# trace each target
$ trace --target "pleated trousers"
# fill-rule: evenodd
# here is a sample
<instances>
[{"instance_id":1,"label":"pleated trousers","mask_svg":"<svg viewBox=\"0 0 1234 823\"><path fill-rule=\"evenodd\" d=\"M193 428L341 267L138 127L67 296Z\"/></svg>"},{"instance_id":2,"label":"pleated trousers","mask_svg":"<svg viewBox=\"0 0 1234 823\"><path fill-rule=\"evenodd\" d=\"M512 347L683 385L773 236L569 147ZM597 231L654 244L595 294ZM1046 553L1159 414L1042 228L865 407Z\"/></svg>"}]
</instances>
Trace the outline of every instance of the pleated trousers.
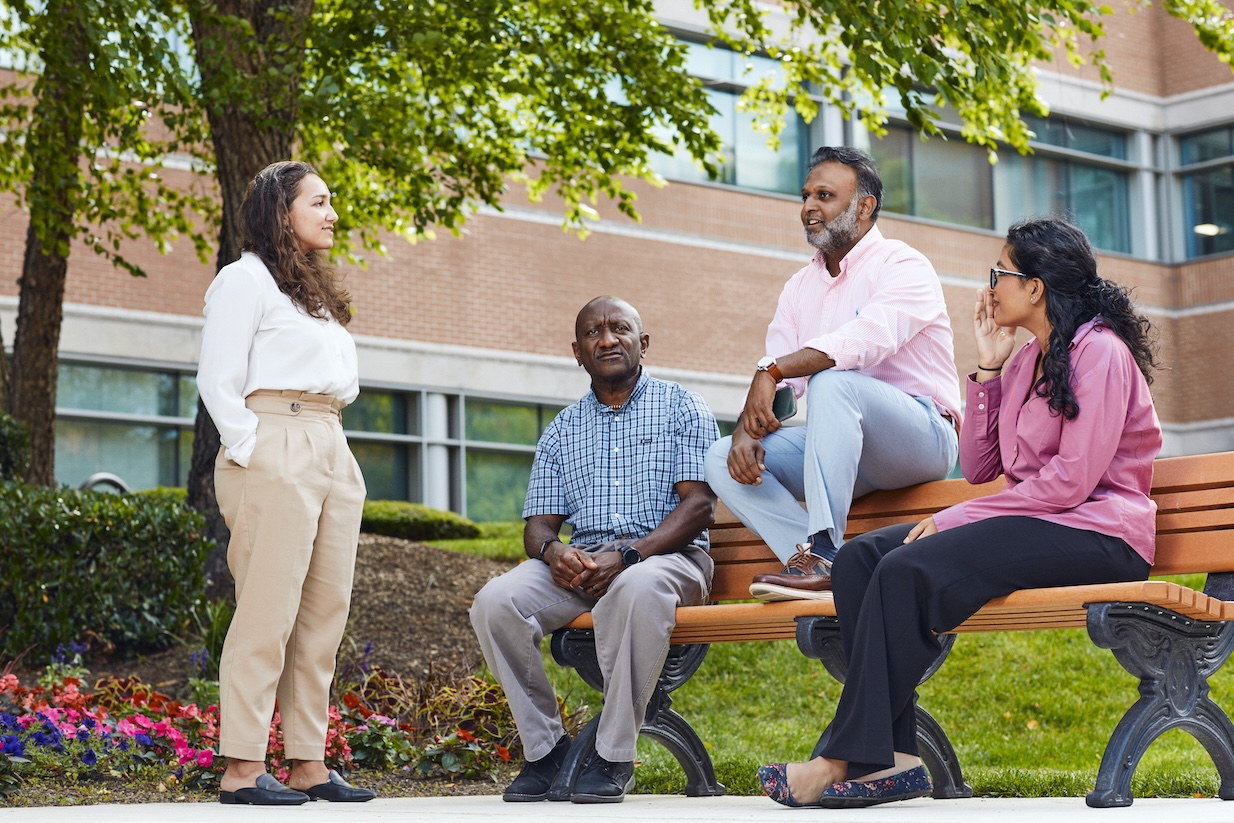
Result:
<instances>
[{"instance_id":1,"label":"pleated trousers","mask_svg":"<svg viewBox=\"0 0 1234 823\"><path fill-rule=\"evenodd\" d=\"M359 530L366 491L362 475L343 434L339 402L330 397L299 392L262 390L249 395L245 404L259 416L256 445L247 468L218 455L214 472L219 508L231 533L227 560L235 582L237 608L224 645L220 665L220 754L253 762L265 760L276 696L287 758L299 760L322 760L324 756L330 684L349 609Z\"/></svg>"}]
</instances>

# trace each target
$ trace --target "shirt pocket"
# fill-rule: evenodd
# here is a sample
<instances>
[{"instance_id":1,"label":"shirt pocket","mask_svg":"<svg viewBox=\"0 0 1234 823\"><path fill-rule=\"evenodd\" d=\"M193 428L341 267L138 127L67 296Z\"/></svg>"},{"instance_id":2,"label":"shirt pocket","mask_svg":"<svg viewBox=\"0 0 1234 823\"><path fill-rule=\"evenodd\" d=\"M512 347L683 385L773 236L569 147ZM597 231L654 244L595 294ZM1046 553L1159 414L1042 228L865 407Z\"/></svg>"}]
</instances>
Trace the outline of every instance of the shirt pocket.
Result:
<instances>
[{"instance_id":1,"label":"shirt pocket","mask_svg":"<svg viewBox=\"0 0 1234 823\"><path fill-rule=\"evenodd\" d=\"M675 444L670 436L663 434L640 437L636 450L636 461L634 474L641 494L654 496L664 499L672 490L674 470Z\"/></svg>"}]
</instances>

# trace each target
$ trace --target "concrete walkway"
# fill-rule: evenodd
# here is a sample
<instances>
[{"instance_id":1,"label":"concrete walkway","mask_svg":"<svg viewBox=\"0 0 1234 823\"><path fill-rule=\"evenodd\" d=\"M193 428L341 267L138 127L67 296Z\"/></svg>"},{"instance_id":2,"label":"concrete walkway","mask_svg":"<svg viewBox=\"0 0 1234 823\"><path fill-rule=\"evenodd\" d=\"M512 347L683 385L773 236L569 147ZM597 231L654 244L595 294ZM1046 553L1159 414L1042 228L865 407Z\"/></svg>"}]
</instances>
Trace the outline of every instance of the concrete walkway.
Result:
<instances>
[{"instance_id":1,"label":"concrete walkway","mask_svg":"<svg viewBox=\"0 0 1234 823\"><path fill-rule=\"evenodd\" d=\"M0 823L272 823L323 823L333 821L424 823L443 821L610 821L614 823L723 823L727 821L777 821L795 823L810 820L870 823L990 823L1159 823L1182 820L1192 823L1227 823L1234 814L1234 804L1214 799L1137 799L1131 807L1104 810L1088 808L1082 798L936 800L927 798L856 810L787 809L761 797L687 798L683 796L631 795L622 804L581 806L568 803L503 803L498 796L381 799L354 805L317 802L298 807L276 809L203 803L187 804L103 805L82 807L0 808Z\"/></svg>"}]
</instances>

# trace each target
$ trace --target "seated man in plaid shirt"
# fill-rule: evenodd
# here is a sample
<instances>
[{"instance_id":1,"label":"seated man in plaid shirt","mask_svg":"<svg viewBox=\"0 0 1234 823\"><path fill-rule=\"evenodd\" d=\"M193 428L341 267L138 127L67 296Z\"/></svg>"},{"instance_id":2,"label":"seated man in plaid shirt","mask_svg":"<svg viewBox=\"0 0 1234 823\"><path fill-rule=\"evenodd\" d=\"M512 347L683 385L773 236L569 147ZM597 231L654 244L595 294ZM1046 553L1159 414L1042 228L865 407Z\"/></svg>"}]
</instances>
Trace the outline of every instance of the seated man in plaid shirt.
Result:
<instances>
[{"instance_id":1,"label":"seated man in plaid shirt","mask_svg":"<svg viewBox=\"0 0 1234 823\"><path fill-rule=\"evenodd\" d=\"M525 766L502 796L507 802L544 800L572 742L561 723L556 696L543 670L540 639L585 612L593 611L597 654L605 678L604 704L593 756L578 777L571 800L577 803L620 802L633 784L635 745L645 711L667 654L677 606L705 603L713 571L706 530L713 520L715 497L703 478L703 456L719 435L715 419L702 399L678 385L647 376L640 365L650 341L633 306L615 297L598 297L583 307L576 320L575 358L591 377L591 389L580 401L562 411L539 439L524 509L524 545L530 560L488 583L476 596L470 615L486 661L506 693L524 750ZM558 539L564 521L574 527L570 545Z\"/></svg>"}]
</instances>

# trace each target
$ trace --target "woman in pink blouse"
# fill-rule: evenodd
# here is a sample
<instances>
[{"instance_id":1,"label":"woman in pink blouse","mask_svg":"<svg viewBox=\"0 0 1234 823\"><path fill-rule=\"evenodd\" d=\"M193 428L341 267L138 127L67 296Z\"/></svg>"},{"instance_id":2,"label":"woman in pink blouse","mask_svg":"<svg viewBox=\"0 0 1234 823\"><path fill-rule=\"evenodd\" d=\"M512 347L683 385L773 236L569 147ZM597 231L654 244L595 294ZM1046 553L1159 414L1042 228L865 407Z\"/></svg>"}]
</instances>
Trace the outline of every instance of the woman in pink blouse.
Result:
<instances>
[{"instance_id":1,"label":"woman in pink blouse","mask_svg":"<svg viewBox=\"0 0 1234 823\"><path fill-rule=\"evenodd\" d=\"M1148 386L1155 361L1148 320L1135 312L1126 290L1099 276L1093 252L1082 230L1060 219L1042 219L1013 225L987 288L978 291L973 319L978 351L977 370L967 378L967 403L960 441L960 466L969 482L983 483L1005 474L1006 490L953 506L917 524L886 527L844 544L833 566L834 596L848 662L847 680L822 754L805 763L764 765L758 775L769 798L788 806L857 807L922 796L932 788L916 749L915 686L941 650L937 634L957 627L991 599L1019 589L1146 579L1154 556L1155 505L1150 496L1153 461L1161 447L1161 433ZM1032 335L1016 352L1016 328Z\"/></svg>"}]
</instances>

